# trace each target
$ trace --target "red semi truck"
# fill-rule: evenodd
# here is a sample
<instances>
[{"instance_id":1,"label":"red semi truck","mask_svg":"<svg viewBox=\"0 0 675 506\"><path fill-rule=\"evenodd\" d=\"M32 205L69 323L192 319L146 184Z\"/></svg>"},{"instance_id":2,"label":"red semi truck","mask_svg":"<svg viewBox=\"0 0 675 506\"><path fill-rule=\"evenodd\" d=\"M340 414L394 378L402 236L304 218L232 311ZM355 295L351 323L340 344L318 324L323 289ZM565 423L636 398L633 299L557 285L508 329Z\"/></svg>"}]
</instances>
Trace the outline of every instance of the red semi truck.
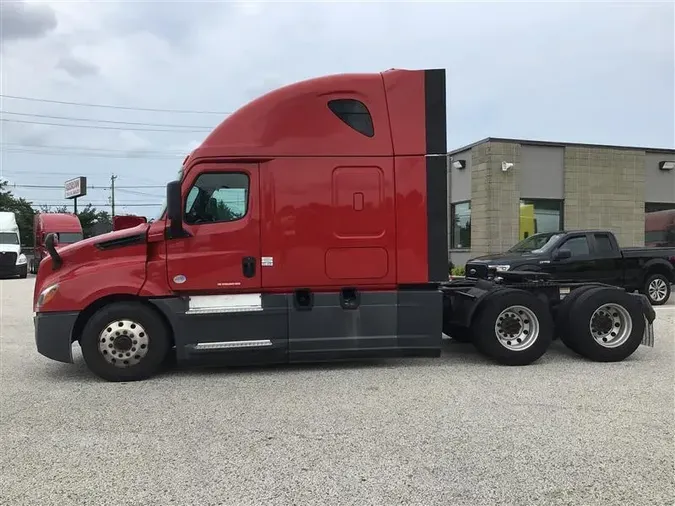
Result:
<instances>
[{"instance_id":1,"label":"red semi truck","mask_svg":"<svg viewBox=\"0 0 675 506\"><path fill-rule=\"evenodd\" d=\"M37 213L34 217L34 238L33 257L30 262L30 272L34 274L38 272L38 267L42 259L48 256L45 245L45 239L51 233L55 233L60 247L72 244L83 239L83 230L81 224L77 215L69 213Z\"/></svg>"},{"instance_id":2,"label":"red semi truck","mask_svg":"<svg viewBox=\"0 0 675 506\"><path fill-rule=\"evenodd\" d=\"M641 343L653 347L652 323L656 315L645 297L600 284L550 282L544 274L529 272L494 272L490 279L448 282L446 105L445 70L431 69L325 76L286 86L255 99L224 120L184 162L176 180L167 184L166 206L156 221L85 240L57 251L49 240L50 259L41 262L34 290L35 336L38 352L56 361L73 362L72 344L78 342L90 371L109 381L146 379L156 373L170 354L180 363L238 365L396 357L439 357L443 333L472 344L501 364L524 365L539 359L556 336L581 355L597 361L619 361L632 354Z\"/></svg>"}]
</instances>

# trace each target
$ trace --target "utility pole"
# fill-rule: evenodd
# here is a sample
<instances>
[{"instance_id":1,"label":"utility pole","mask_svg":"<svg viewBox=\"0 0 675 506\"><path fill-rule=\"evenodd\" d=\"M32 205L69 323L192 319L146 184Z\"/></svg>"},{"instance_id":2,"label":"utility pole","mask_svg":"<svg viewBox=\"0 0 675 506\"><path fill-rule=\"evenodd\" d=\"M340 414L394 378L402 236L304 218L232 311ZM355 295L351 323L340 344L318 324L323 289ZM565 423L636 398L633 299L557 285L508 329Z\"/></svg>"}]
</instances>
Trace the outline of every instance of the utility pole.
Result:
<instances>
[{"instance_id":1,"label":"utility pole","mask_svg":"<svg viewBox=\"0 0 675 506\"><path fill-rule=\"evenodd\" d=\"M111 174L111 219L114 218L115 214L115 181L118 177L113 174L112 176Z\"/></svg>"}]
</instances>

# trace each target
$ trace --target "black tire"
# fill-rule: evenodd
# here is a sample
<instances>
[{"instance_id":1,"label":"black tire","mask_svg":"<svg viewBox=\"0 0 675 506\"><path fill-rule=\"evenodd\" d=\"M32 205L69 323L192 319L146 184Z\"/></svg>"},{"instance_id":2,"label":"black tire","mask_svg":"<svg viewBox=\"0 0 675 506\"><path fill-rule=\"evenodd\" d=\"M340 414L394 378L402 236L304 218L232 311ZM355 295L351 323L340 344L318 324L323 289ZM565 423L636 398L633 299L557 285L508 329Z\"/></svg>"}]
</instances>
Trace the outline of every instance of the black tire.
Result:
<instances>
[{"instance_id":1,"label":"black tire","mask_svg":"<svg viewBox=\"0 0 675 506\"><path fill-rule=\"evenodd\" d=\"M20 268L20 269L19 277L22 279L26 279L28 274L28 265L26 264L24 264L22 268Z\"/></svg>"},{"instance_id":2,"label":"black tire","mask_svg":"<svg viewBox=\"0 0 675 506\"><path fill-rule=\"evenodd\" d=\"M449 336L454 340L458 342L464 343L468 343L472 342L472 336L471 329L467 327L460 326L455 324L449 324L445 323L443 327L443 333Z\"/></svg>"},{"instance_id":3,"label":"black tire","mask_svg":"<svg viewBox=\"0 0 675 506\"><path fill-rule=\"evenodd\" d=\"M543 301L527 291L515 289L506 289L497 291L489 295L481 302L473 319L472 327L473 341L478 350L501 364L510 365L525 365L533 363L545 353L552 341L554 326L553 319L547 304ZM531 321L525 311L515 308L503 322L517 322L521 329L531 331L538 325L538 332L528 347L518 350L517 347L522 343L523 347L532 333L523 334L523 342L518 341L517 333L506 335L502 344L495 328L502 313L513 306L520 306L529 312L536 319ZM510 336L516 336L507 341Z\"/></svg>"},{"instance_id":4,"label":"black tire","mask_svg":"<svg viewBox=\"0 0 675 506\"><path fill-rule=\"evenodd\" d=\"M142 303L132 302L117 302L99 309L87 322L80 338L80 344L85 362L91 371L98 376L108 381L135 381L147 379L158 372L166 358L171 346L169 330L156 312ZM113 328L114 323L122 320L127 322L121 326ZM99 341L109 348L103 351L99 350ZM116 364L132 361L124 367L112 364L111 360ZM105 330L104 338L100 337ZM120 349L125 350L121 354Z\"/></svg>"},{"instance_id":5,"label":"black tire","mask_svg":"<svg viewBox=\"0 0 675 506\"><path fill-rule=\"evenodd\" d=\"M567 295L557 307L554 315L555 325L555 331L556 337L560 338L567 347L571 349L571 344L567 338L569 331L566 327L566 325L569 320L570 311L577 298L589 290L603 285L597 284L590 284L575 288Z\"/></svg>"},{"instance_id":6,"label":"black tire","mask_svg":"<svg viewBox=\"0 0 675 506\"><path fill-rule=\"evenodd\" d=\"M653 306L663 305L669 300L671 293L671 283L667 277L662 274L656 273L647 276L642 292L649 300Z\"/></svg>"},{"instance_id":7,"label":"black tire","mask_svg":"<svg viewBox=\"0 0 675 506\"><path fill-rule=\"evenodd\" d=\"M621 361L629 356L640 346L645 329L645 321L642 306L637 297L619 289L608 287L594 287L580 295L571 308L566 326L567 331L565 339L571 349L580 355L597 362L614 362ZM601 337L596 338L591 330L591 326L593 319L593 327L600 330L607 330L606 344L600 344ZM623 328L626 328L625 341L612 343L613 338L619 339ZM596 321L593 314L607 304L611 305L604 311L597 314ZM630 332L628 326L624 326L623 320L630 321Z\"/></svg>"}]
</instances>

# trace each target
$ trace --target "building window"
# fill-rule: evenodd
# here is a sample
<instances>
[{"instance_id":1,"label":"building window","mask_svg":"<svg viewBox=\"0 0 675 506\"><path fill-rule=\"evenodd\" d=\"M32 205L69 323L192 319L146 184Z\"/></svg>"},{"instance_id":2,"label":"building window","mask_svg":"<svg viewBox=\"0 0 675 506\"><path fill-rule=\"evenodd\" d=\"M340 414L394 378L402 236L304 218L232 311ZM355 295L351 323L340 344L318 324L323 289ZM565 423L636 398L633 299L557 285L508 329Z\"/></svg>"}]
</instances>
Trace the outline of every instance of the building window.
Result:
<instances>
[{"instance_id":1,"label":"building window","mask_svg":"<svg viewBox=\"0 0 675 506\"><path fill-rule=\"evenodd\" d=\"M374 128L372 118L365 104L357 100L351 99L336 99L328 102L329 109L341 120L355 130L368 137L374 137Z\"/></svg>"},{"instance_id":2,"label":"building window","mask_svg":"<svg viewBox=\"0 0 675 506\"><path fill-rule=\"evenodd\" d=\"M185 222L189 224L200 224L235 221L242 218L246 215L248 202L249 178L246 173L204 173L199 176L187 196L185 207Z\"/></svg>"},{"instance_id":3,"label":"building window","mask_svg":"<svg viewBox=\"0 0 675 506\"><path fill-rule=\"evenodd\" d=\"M675 209L675 203L645 203L645 213L649 213L662 211L673 210Z\"/></svg>"},{"instance_id":4,"label":"building window","mask_svg":"<svg viewBox=\"0 0 675 506\"><path fill-rule=\"evenodd\" d=\"M675 203L645 203L645 246L650 247L675 247Z\"/></svg>"},{"instance_id":5,"label":"building window","mask_svg":"<svg viewBox=\"0 0 675 506\"><path fill-rule=\"evenodd\" d=\"M520 224L519 239L522 240L536 233L556 232L563 229L563 200L534 199L524 199L520 201Z\"/></svg>"},{"instance_id":6,"label":"building window","mask_svg":"<svg viewBox=\"0 0 675 506\"><path fill-rule=\"evenodd\" d=\"M451 234L451 249L469 249L471 246L471 202L462 202L462 203L451 204L451 221L452 225Z\"/></svg>"}]
</instances>

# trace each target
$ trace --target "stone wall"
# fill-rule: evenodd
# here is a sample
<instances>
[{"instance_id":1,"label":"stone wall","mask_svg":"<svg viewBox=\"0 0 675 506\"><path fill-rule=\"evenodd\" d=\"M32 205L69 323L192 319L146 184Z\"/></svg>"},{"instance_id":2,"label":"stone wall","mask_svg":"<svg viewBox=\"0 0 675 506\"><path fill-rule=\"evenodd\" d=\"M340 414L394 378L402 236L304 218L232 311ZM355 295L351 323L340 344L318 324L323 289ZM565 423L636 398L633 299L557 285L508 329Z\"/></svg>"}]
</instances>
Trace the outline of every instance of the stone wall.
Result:
<instances>
[{"instance_id":1,"label":"stone wall","mask_svg":"<svg viewBox=\"0 0 675 506\"><path fill-rule=\"evenodd\" d=\"M520 164L520 144L489 142L473 147L472 152L472 182L471 225L471 255L476 256L504 251L517 242L519 227L519 207L520 193L518 187ZM502 171L502 160L514 164L507 172Z\"/></svg>"},{"instance_id":2,"label":"stone wall","mask_svg":"<svg viewBox=\"0 0 675 506\"><path fill-rule=\"evenodd\" d=\"M644 219L645 171L644 151L634 150L585 147L565 147L565 194L564 221L566 229L609 229L615 234L621 246L626 247L644 245Z\"/></svg>"}]
</instances>

